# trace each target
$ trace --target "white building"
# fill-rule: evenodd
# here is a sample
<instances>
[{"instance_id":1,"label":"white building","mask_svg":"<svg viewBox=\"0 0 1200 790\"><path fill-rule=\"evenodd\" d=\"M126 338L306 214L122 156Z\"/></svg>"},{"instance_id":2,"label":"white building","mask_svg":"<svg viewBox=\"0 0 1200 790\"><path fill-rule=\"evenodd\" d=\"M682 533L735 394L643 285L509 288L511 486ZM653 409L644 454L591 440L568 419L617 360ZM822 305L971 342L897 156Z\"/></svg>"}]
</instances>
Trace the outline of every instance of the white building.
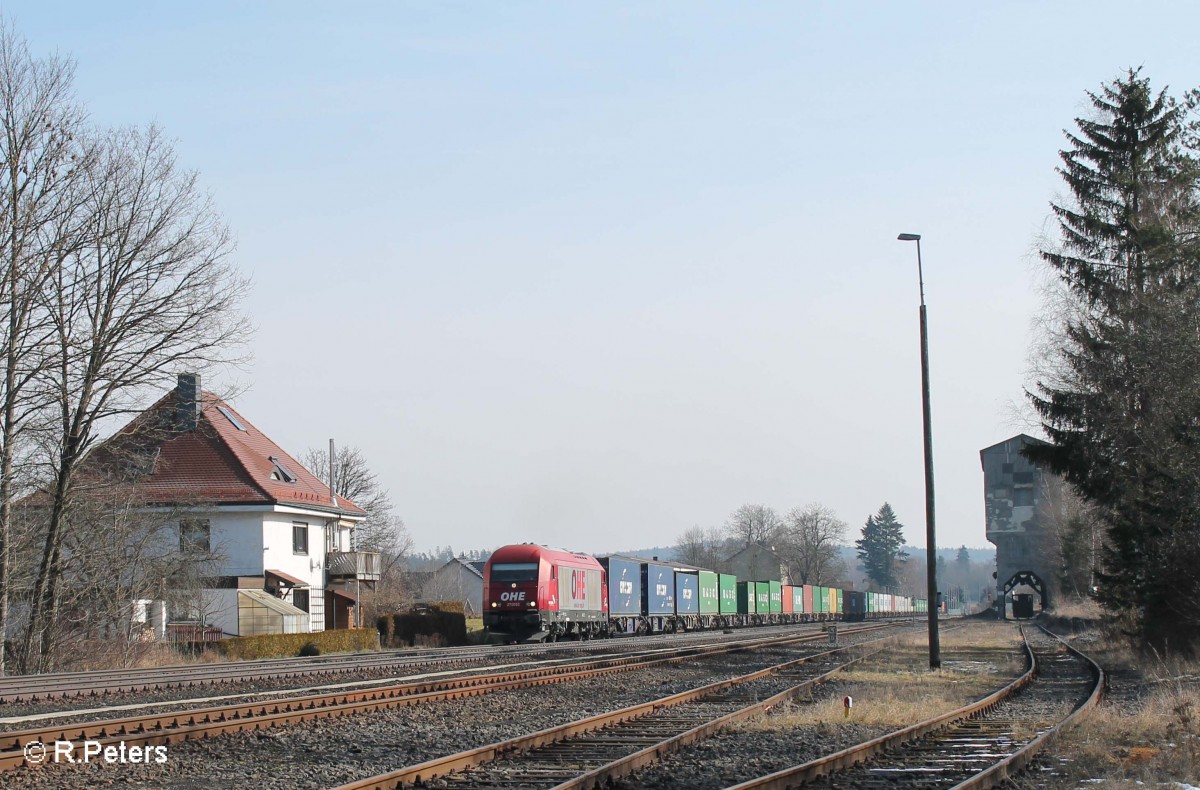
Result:
<instances>
[{"instance_id":1,"label":"white building","mask_svg":"<svg viewBox=\"0 0 1200 790\"><path fill-rule=\"evenodd\" d=\"M165 629L219 628L225 636L318 631L349 626L361 584L379 580L380 558L377 553L352 551L352 529L367 515L350 501L333 496L330 488L256 428L229 404L201 389L198 374L182 374L177 387L106 443L123 448L112 456L128 458L133 446L143 468L138 485L145 502L178 516L179 551L216 554L215 567L187 606L168 613ZM149 613L162 607L147 601Z\"/></svg>"}]
</instances>

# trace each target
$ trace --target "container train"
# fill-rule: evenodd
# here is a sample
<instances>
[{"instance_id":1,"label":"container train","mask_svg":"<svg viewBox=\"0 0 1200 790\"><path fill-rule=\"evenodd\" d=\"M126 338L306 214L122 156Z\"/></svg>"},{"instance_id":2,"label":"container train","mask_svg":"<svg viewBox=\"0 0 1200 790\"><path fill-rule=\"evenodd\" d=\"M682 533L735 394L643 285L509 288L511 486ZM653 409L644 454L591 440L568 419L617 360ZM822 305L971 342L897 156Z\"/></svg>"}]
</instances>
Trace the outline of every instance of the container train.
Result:
<instances>
[{"instance_id":1,"label":"container train","mask_svg":"<svg viewBox=\"0 0 1200 790\"><path fill-rule=\"evenodd\" d=\"M549 641L772 624L827 621L855 621L911 616L928 611L925 599L875 592L846 590L815 585L787 585L778 580L740 580L730 574L668 562L618 555L598 557L528 543L501 547L492 554L484 568L483 621L490 638L499 641Z\"/></svg>"}]
</instances>

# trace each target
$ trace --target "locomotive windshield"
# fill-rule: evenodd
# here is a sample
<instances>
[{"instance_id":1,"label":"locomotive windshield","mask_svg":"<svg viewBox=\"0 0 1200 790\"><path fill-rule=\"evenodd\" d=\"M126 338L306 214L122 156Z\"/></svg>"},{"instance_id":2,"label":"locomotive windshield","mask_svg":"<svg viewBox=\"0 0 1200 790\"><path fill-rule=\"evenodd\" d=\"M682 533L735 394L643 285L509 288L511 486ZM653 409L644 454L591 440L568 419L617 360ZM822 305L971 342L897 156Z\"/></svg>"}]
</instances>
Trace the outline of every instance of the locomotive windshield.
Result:
<instances>
[{"instance_id":1,"label":"locomotive windshield","mask_svg":"<svg viewBox=\"0 0 1200 790\"><path fill-rule=\"evenodd\" d=\"M491 566L490 578L491 582L537 582L538 563L496 563Z\"/></svg>"}]
</instances>

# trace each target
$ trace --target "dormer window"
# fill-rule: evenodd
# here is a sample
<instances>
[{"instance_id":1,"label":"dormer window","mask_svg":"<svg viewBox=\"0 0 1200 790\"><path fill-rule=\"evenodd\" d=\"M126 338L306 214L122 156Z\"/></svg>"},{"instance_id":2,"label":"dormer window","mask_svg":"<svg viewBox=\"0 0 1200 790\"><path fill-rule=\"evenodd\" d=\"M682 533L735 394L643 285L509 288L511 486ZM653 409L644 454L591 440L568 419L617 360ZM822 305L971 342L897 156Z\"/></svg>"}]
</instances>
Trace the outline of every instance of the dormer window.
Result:
<instances>
[{"instance_id":1,"label":"dormer window","mask_svg":"<svg viewBox=\"0 0 1200 790\"><path fill-rule=\"evenodd\" d=\"M271 456L268 460L273 464L274 468L270 476L271 480L289 483L296 483L296 477L277 457Z\"/></svg>"}]
</instances>

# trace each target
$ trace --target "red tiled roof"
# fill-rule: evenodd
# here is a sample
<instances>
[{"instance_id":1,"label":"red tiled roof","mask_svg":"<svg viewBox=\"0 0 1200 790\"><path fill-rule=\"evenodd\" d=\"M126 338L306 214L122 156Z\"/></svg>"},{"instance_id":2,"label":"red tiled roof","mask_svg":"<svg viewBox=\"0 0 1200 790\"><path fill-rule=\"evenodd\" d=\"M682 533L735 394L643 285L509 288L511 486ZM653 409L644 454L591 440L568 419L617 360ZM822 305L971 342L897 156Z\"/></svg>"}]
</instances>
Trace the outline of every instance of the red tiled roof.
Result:
<instances>
[{"instance_id":1,"label":"red tiled roof","mask_svg":"<svg viewBox=\"0 0 1200 790\"><path fill-rule=\"evenodd\" d=\"M184 431L160 429L172 422L176 400L173 391L136 418L109 441L135 447L140 456L153 459L149 473L141 477L137 485L149 501L161 504L280 504L331 511L355 517L366 516L365 512L345 498L339 497L334 505L329 487L255 427L231 406L210 392L203 392L201 413L194 430ZM271 479L277 471L277 462L292 481ZM234 416L245 430L240 430L220 411L221 407Z\"/></svg>"}]
</instances>

